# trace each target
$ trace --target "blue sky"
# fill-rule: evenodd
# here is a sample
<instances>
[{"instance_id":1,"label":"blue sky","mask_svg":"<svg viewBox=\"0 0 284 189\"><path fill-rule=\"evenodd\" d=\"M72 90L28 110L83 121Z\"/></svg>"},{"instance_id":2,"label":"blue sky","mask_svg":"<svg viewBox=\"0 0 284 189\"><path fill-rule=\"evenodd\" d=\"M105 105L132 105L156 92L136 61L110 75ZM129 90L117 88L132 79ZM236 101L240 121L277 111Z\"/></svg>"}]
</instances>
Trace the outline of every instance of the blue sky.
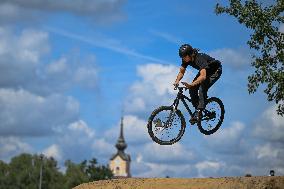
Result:
<instances>
[{"instance_id":1,"label":"blue sky","mask_svg":"<svg viewBox=\"0 0 284 189\"><path fill-rule=\"evenodd\" d=\"M129 147L125 150L132 156L131 172L134 177L196 177L239 176L248 173L255 175L267 175L270 169L274 169L279 175L284 175L284 119L275 114L276 105L268 102L261 89L253 95L247 93L247 77L253 70L250 65L252 51L248 48L246 42L252 32L241 25L233 18L226 15L215 16L214 9L217 2L226 5L228 1L160 1L131 1L121 0L91 1L85 0L69 1L21 1L0 2L0 122L0 159L8 162L10 158L23 152L34 153L43 153L47 156L55 156L62 170L65 159L70 159L76 162L96 157L100 163L107 164L109 159L116 150L114 146L118 137L121 116L124 115L125 137ZM219 131L211 136L203 136L195 126L191 127L188 123L185 134L179 143L171 146L160 146L152 142L146 130L147 119L155 107L170 104L176 93L172 86L180 65L177 48L183 43L188 43L213 57L223 62L223 75L210 91L208 96L218 96L224 101L226 111L224 123ZM183 80L188 81L194 78L196 71L189 69Z\"/></svg>"}]
</instances>

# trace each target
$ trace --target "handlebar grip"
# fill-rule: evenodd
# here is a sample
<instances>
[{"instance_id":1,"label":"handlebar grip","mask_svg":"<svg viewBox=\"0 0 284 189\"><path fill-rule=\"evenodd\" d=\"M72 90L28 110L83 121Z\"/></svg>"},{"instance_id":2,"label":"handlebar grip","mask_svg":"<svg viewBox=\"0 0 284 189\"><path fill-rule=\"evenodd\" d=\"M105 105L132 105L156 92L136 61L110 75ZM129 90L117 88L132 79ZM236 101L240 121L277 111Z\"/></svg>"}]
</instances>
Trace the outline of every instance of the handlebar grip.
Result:
<instances>
[{"instance_id":1,"label":"handlebar grip","mask_svg":"<svg viewBox=\"0 0 284 189\"><path fill-rule=\"evenodd\" d=\"M174 89L174 90L178 90L177 89L179 85L180 84L175 84L177 85L173 85L175 86Z\"/></svg>"}]
</instances>

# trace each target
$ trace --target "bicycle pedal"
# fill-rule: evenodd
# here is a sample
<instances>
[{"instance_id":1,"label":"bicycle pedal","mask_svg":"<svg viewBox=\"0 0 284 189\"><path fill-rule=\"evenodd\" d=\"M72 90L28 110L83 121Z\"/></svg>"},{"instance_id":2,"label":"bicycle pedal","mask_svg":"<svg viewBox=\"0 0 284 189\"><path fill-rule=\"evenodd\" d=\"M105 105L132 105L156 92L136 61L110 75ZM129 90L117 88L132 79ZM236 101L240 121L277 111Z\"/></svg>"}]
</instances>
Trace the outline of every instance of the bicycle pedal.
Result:
<instances>
[{"instance_id":1,"label":"bicycle pedal","mask_svg":"<svg viewBox=\"0 0 284 189\"><path fill-rule=\"evenodd\" d=\"M192 125L196 124L198 121L196 120L189 120L189 123Z\"/></svg>"}]
</instances>

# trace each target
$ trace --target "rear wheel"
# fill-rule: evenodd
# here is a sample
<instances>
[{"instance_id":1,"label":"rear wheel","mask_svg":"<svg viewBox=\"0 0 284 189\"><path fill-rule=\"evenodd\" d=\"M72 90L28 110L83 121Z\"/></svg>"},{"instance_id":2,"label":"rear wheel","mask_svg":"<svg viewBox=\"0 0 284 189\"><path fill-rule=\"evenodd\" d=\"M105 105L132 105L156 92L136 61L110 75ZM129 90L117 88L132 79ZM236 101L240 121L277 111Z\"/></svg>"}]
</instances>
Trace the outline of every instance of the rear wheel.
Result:
<instances>
[{"instance_id":1,"label":"rear wheel","mask_svg":"<svg viewBox=\"0 0 284 189\"><path fill-rule=\"evenodd\" d=\"M148 132L153 141L161 145L170 145L175 143L179 141L183 135L185 131L186 123L184 117L181 112L180 110L174 110L172 106L161 106L152 112L152 113L148 120Z\"/></svg>"},{"instance_id":2,"label":"rear wheel","mask_svg":"<svg viewBox=\"0 0 284 189\"><path fill-rule=\"evenodd\" d=\"M202 113L203 115L201 121L200 120L197 124L200 131L202 133L206 135L209 135L215 133L220 127L224 119L225 110L222 102L219 98L213 97L212 97L208 99L207 102L206 106Z\"/></svg>"}]
</instances>

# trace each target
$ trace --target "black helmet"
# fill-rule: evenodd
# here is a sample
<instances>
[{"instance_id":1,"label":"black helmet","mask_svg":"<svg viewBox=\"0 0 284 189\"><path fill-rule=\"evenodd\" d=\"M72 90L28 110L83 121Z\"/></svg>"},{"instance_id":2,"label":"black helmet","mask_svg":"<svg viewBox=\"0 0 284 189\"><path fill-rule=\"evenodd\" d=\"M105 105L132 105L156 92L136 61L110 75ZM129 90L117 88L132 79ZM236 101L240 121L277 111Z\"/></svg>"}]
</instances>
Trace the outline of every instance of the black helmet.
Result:
<instances>
[{"instance_id":1,"label":"black helmet","mask_svg":"<svg viewBox=\"0 0 284 189\"><path fill-rule=\"evenodd\" d=\"M191 45L187 44L184 44L180 46L179 51L179 55L181 58L187 55L191 55L192 54L194 50Z\"/></svg>"}]
</instances>

